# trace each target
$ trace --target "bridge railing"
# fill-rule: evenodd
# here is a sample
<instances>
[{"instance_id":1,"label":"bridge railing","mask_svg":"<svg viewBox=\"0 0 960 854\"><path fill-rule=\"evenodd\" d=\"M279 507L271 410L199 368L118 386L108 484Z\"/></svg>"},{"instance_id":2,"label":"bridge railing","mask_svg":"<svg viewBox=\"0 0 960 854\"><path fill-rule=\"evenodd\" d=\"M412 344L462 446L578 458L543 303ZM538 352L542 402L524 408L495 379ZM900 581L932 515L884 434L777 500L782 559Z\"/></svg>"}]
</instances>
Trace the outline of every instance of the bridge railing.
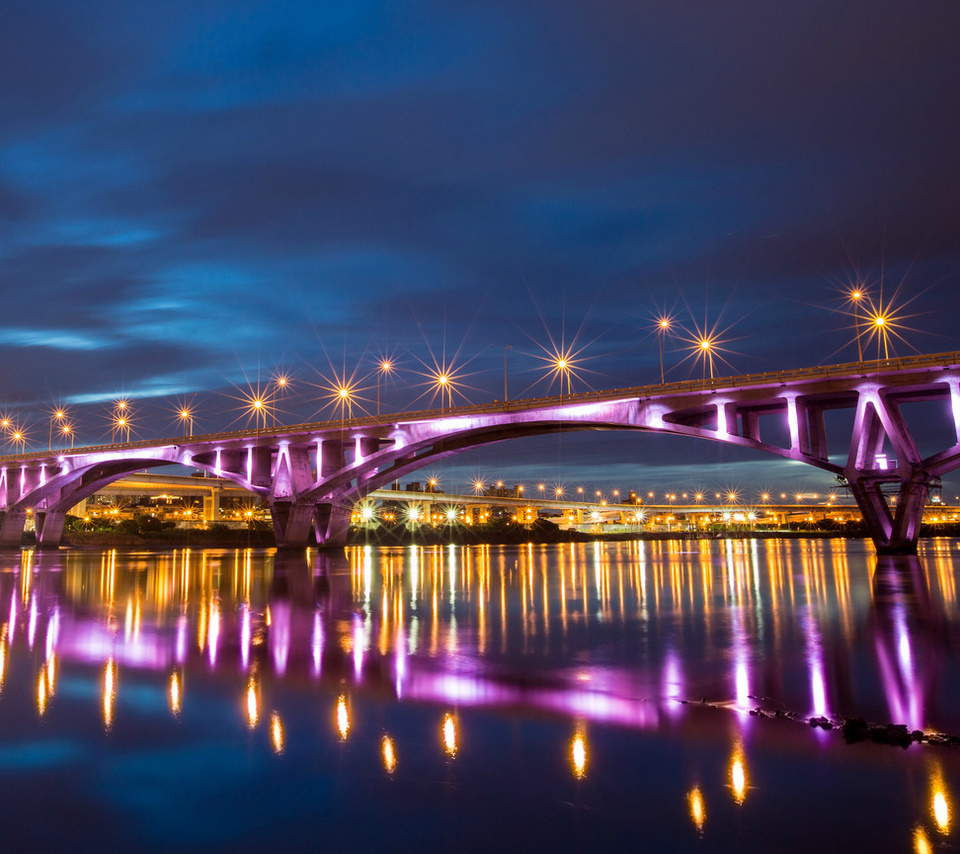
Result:
<instances>
[{"instance_id":1,"label":"bridge railing","mask_svg":"<svg viewBox=\"0 0 960 854\"><path fill-rule=\"evenodd\" d=\"M559 407L563 405L637 398L651 398L675 394L730 390L744 387L783 384L810 379L840 379L855 376L865 377L896 373L913 369L943 369L960 364L960 351L919 355L814 367L672 382L513 400L508 402L493 402L321 421L267 428L226 431L192 436L86 446L70 450L42 451L0 456L0 464L53 460L73 456L172 447L206 445L232 441L259 442L260 438L273 440L287 436L310 434L332 434L361 427L375 428L412 422Z\"/></svg>"}]
</instances>

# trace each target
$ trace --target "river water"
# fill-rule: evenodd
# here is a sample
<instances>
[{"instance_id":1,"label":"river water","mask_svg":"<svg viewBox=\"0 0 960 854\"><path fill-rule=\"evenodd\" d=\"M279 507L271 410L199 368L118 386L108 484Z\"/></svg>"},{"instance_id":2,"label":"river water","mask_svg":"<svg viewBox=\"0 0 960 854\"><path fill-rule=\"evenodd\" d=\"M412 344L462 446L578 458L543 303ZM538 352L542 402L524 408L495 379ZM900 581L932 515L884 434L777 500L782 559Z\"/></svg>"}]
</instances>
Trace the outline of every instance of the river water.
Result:
<instances>
[{"instance_id":1,"label":"river water","mask_svg":"<svg viewBox=\"0 0 960 854\"><path fill-rule=\"evenodd\" d=\"M959 542L926 540L919 558L878 558L859 540L750 540L464 547L350 548L339 554L275 555L272 550L10 552L0 557L0 804L4 851L322 851L928 851L959 844L960 749L941 744L847 743L841 730L809 726L809 717L903 724L910 730L960 735Z\"/></svg>"}]
</instances>

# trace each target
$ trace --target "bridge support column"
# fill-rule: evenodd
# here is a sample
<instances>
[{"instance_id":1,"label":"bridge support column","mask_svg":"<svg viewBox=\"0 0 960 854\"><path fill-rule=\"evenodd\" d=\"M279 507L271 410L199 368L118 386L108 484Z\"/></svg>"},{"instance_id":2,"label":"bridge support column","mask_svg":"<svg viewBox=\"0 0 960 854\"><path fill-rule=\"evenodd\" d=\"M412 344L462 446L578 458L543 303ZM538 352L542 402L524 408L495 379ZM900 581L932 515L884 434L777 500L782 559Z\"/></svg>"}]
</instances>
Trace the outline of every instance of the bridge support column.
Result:
<instances>
[{"instance_id":1,"label":"bridge support column","mask_svg":"<svg viewBox=\"0 0 960 854\"><path fill-rule=\"evenodd\" d=\"M311 544L310 535L315 513L315 506L311 503L276 500L271 502L271 510L273 526L277 548L282 549L305 548Z\"/></svg>"},{"instance_id":2,"label":"bridge support column","mask_svg":"<svg viewBox=\"0 0 960 854\"><path fill-rule=\"evenodd\" d=\"M926 479L916 478L901 482L895 509L892 513L887 498L881 491L881 482L871 479L849 480L850 488L860 510L868 533L880 554L915 554L925 505L929 489Z\"/></svg>"},{"instance_id":3,"label":"bridge support column","mask_svg":"<svg viewBox=\"0 0 960 854\"><path fill-rule=\"evenodd\" d=\"M321 504L316 507L314 515L318 544L322 547L341 547L345 545L351 517L351 508L330 504Z\"/></svg>"},{"instance_id":4,"label":"bridge support column","mask_svg":"<svg viewBox=\"0 0 960 854\"><path fill-rule=\"evenodd\" d=\"M65 521L65 511L46 511L35 514L35 527L38 547L45 548L59 548Z\"/></svg>"},{"instance_id":5,"label":"bridge support column","mask_svg":"<svg viewBox=\"0 0 960 854\"><path fill-rule=\"evenodd\" d=\"M220 487L210 488L210 494L203 497L203 520L209 523L219 521L220 515L220 495L221 491Z\"/></svg>"},{"instance_id":6,"label":"bridge support column","mask_svg":"<svg viewBox=\"0 0 960 854\"><path fill-rule=\"evenodd\" d=\"M26 510L12 509L5 512L0 528L0 548L20 548L27 516Z\"/></svg>"}]
</instances>

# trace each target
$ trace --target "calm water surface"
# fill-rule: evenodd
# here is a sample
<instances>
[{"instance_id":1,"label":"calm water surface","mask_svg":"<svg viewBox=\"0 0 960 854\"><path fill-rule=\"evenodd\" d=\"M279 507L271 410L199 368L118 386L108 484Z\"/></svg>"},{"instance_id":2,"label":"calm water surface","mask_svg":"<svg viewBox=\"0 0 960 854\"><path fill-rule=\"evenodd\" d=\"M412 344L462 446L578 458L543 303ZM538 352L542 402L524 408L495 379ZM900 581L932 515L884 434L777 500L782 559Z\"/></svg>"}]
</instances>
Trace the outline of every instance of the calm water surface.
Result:
<instances>
[{"instance_id":1,"label":"calm water surface","mask_svg":"<svg viewBox=\"0 0 960 854\"><path fill-rule=\"evenodd\" d=\"M272 551L28 552L0 556L0 802L5 850L190 851L548 850L553 851L926 851L954 849L959 843L960 749L934 745L846 744L840 732L811 728L803 719L853 717L960 735L959 542L927 541L919 559L878 559L864 543L840 540L350 549L340 555L275 556ZM756 707L793 713L797 720L751 716Z\"/></svg>"}]
</instances>

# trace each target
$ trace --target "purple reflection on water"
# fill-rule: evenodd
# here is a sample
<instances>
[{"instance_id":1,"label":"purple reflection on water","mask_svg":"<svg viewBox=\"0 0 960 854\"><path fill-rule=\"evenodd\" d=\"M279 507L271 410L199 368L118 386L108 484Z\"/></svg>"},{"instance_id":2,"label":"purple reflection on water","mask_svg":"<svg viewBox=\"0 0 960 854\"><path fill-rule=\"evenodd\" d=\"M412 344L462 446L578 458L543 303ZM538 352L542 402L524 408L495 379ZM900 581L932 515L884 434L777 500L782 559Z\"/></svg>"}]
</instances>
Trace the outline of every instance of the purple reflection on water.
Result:
<instances>
[{"instance_id":1,"label":"purple reflection on water","mask_svg":"<svg viewBox=\"0 0 960 854\"><path fill-rule=\"evenodd\" d=\"M94 622L78 622L66 617L58 642L57 653L65 659L72 659L100 665L112 657L117 663L144 668L166 670L174 660L167 637L150 629L142 629L137 635L122 641L110 627Z\"/></svg>"},{"instance_id":2,"label":"purple reflection on water","mask_svg":"<svg viewBox=\"0 0 960 854\"><path fill-rule=\"evenodd\" d=\"M697 627L698 600L671 600L667 576L643 571L625 577L635 588L635 605L605 601L612 595L629 596L632 590L608 584L609 562L602 569L590 563L598 549L584 550L586 568L598 572L598 620L579 615L579 598L569 598L567 606L534 603L533 568L501 577L501 584L517 583L513 606L536 610L510 610L505 592L490 591L490 568L484 567L478 585L470 567L480 559L442 563L451 550L437 552L436 572L381 575L369 552L362 555L362 573L340 575L316 584L310 566L285 566L283 579L253 601L214 597L205 608L191 610L178 594L180 613L171 621L145 599L134 611L128 606L126 630L121 633L104 610L78 608L60 588L60 575L38 570L25 608L16 576L4 576L10 602L7 640L13 645L16 624L27 618L23 643L32 649L40 631L45 653L102 665L110 656L123 665L159 669L206 660L211 667L253 667L286 678L321 675L402 698L465 706L534 707L560 715L640 727L656 726L685 714L681 700L701 699L736 709L744 726L755 695L779 697L787 708L802 714L880 717L861 708L848 683L850 668L841 661L849 653L839 633L825 634L823 624L830 616L811 587L801 608L783 605L755 580L747 596L732 562L720 569L718 594L733 600L717 621L719 655L710 653ZM942 645L933 632L926 582L883 564L877 574L871 607L861 615L873 624L872 657L891 720L917 729L928 725L929 698L936 689ZM686 634L672 635L652 654L641 644L623 648L622 658L574 665L577 645L612 631L632 636L637 625L654 634L670 608L688 607ZM510 659L522 649L521 658L560 643L565 652L544 671L550 678L531 678ZM766 608L804 640L800 665L788 645L790 631L763 635ZM559 596L576 585L547 579L543 595ZM404 551L409 567L419 567L423 557ZM431 642L417 649L422 624ZM190 645L191 615L199 644ZM120 589L109 594L133 602Z\"/></svg>"},{"instance_id":3,"label":"purple reflection on water","mask_svg":"<svg viewBox=\"0 0 960 854\"><path fill-rule=\"evenodd\" d=\"M28 615L27 632L28 648L33 649L35 641L38 614L37 609L36 593L34 591L31 595Z\"/></svg>"},{"instance_id":4,"label":"purple reflection on water","mask_svg":"<svg viewBox=\"0 0 960 854\"><path fill-rule=\"evenodd\" d=\"M319 609L314 612L313 626L311 638L311 649L314 675L319 676L321 675L324 644L323 637L323 622L320 610Z\"/></svg>"},{"instance_id":5,"label":"purple reflection on water","mask_svg":"<svg viewBox=\"0 0 960 854\"><path fill-rule=\"evenodd\" d=\"M812 705L812 714L816 716L825 716L829 715L824 674L823 653L822 645L815 617L809 606L805 611L801 622L805 637L806 657L810 681L810 698Z\"/></svg>"},{"instance_id":6,"label":"purple reflection on water","mask_svg":"<svg viewBox=\"0 0 960 854\"><path fill-rule=\"evenodd\" d=\"M188 618L185 614L181 614L177 620L177 624L175 646L175 660L181 665L186 661L187 651Z\"/></svg>"},{"instance_id":7,"label":"purple reflection on water","mask_svg":"<svg viewBox=\"0 0 960 854\"><path fill-rule=\"evenodd\" d=\"M907 724L912 729L921 729L924 725L924 714L922 698L922 686L915 677L911 662L910 642L903 605L894 606L892 615L893 631L893 650L889 642L890 639L878 633L875 638L876 653L891 714L893 720Z\"/></svg>"},{"instance_id":8,"label":"purple reflection on water","mask_svg":"<svg viewBox=\"0 0 960 854\"><path fill-rule=\"evenodd\" d=\"M281 676L285 674L290 650L291 624L291 608L289 602L280 600L274 603L271 609L271 624L269 636L269 642L273 658L275 672Z\"/></svg>"},{"instance_id":9,"label":"purple reflection on water","mask_svg":"<svg viewBox=\"0 0 960 854\"><path fill-rule=\"evenodd\" d=\"M245 602L240 605L241 616L240 617L240 651L242 668L245 672L248 669L250 660L250 651L252 638L250 605Z\"/></svg>"}]
</instances>

